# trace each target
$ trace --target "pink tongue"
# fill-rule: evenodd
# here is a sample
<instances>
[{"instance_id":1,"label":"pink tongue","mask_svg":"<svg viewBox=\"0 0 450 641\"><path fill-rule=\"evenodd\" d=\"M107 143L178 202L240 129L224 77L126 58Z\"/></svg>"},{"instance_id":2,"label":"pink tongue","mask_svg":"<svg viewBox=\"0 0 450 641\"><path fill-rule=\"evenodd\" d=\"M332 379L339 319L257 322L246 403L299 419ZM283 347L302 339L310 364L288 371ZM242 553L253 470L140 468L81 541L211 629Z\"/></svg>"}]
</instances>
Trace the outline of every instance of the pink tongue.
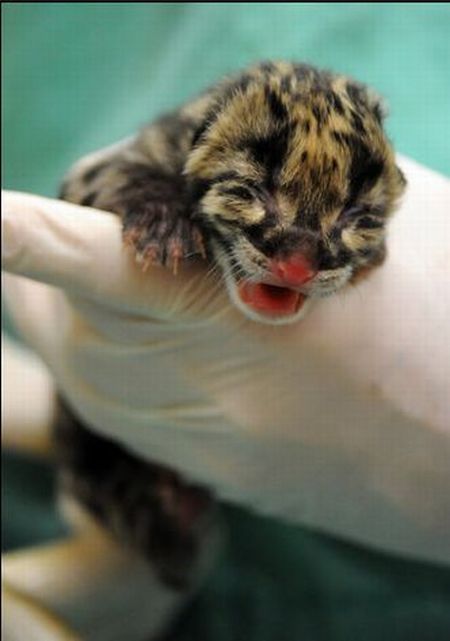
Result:
<instances>
[{"instance_id":1,"label":"pink tongue","mask_svg":"<svg viewBox=\"0 0 450 641\"><path fill-rule=\"evenodd\" d=\"M238 285L239 294L242 301L257 311L273 314L282 315L288 315L296 313L303 303L305 298L302 294L291 289L260 283L244 282Z\"/></svg>"}]
</instances>

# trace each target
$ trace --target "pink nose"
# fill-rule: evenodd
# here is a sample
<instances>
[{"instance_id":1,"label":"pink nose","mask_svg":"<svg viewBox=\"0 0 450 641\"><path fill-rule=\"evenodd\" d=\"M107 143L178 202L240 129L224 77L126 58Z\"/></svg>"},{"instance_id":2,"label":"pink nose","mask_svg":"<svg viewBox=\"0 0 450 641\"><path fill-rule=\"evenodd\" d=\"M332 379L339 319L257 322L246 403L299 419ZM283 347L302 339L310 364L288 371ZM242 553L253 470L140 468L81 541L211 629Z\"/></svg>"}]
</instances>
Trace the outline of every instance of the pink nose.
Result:
<instances>
[{"instance_id":1,"label":"pink nose","mask_svg":"<svg viewBox=\"0 0 450 641\"><path fill-rule=\"evenodd\" d=\"M271 273L287 285L294 286L299 286L303 285L309 281L315 276L317 272L305 256L301 254L297 254L284 260L272 260L270 265Z\"/></svg>"}]
</instances>

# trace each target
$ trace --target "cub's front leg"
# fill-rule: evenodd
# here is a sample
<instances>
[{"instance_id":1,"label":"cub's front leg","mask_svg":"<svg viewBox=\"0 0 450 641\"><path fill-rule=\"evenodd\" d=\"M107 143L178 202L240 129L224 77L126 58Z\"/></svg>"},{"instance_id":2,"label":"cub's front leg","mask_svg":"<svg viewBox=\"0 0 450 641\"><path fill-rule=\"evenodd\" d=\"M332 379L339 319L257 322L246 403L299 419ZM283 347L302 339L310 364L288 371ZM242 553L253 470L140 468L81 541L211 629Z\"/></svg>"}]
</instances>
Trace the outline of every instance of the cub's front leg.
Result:
<instances>
[{"instance_id":1,"label":"cub's front leg","mask_svg":"<svg viewBox=\"0 0 450 641\"><path fill-rule=\"evenodd\" d=\"M164 131L155 126L134 139L128 140L90 155L80 160L67 175L60 190L60 197L67 201L116 213L122 217L124 242L134 249L137 260L145 270L150 264L169 266L176 272L180 260L197 255L205 255L202 236L198 228L192 221L192 199L182 174L184 159L182 149L174 148Z\"/></svg>"}]
</instances>

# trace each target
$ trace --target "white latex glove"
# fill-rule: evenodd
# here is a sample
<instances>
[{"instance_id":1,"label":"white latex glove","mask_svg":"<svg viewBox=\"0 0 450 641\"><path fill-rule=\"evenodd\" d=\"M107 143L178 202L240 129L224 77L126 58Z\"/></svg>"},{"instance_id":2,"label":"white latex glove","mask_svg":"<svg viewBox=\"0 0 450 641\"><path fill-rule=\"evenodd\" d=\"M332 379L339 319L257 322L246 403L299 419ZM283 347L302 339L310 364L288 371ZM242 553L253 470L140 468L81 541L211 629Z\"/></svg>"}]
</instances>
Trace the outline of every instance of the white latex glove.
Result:
<instances>
[{"instance_id":1,"label":"white latex glove","mask_svg":"<svg viewBox=\"0 0 450 641\"><path fill-rule=\"evenodd\" d=\"M149 565L113 541L101 531L91 530L79 535L46 545L9 553L2 557L2 641L148 641L159 637L191 595L177 593L165 587L155 578Z\"/></svg>"},{"instance_id":2,"label":"white latex glove","mask_svg":"<svg viewBox=\"0 0 450 641\"><path fill-rule=\"evenodd\" d=\"M10 311L27 342L45 360L57 384L78 414L96 431L121 442L138 455L166 465L211 488L222 499L383 550L437 562L450 562L450 295L449 282L450 250L449 181L405 158L400 162L409 182L406 199L390 225L388 261L361 284L316 305L305 320L293 326L269 327L247 320L229 304L224 288L199 265L186 266L177 277L158 267L142 273L122 244L120 222L114 215L30 195L11 193L4 194L4 269L63 288L65 292L29 280L10 277L6 291Z\"/></svg>"}]
</instances>

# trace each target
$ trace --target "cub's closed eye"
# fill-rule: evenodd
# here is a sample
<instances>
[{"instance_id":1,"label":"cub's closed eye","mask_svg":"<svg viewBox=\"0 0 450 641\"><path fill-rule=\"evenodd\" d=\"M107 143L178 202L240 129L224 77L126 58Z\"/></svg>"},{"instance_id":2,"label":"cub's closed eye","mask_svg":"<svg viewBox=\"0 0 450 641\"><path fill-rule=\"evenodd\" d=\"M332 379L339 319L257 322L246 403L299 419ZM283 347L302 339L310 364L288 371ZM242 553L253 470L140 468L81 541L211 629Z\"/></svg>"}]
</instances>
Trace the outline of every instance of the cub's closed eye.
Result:
<instances>
[{"instance_id":1,"label":"cub's closed eye","mask_svg":"<svg viewBox=\"0 0 450 641\"><path fill-rule=\"evenodd\" d=\"M357 219L356 228L361 229L376 229L384 227L384 221L376 216L369 215L365 215Z\"/></svg>"},{"instance_id":2,"label":"cub's closed eye","mask_svg":"<svg viewBox=\"0 0 450 641\"><path fill-rule=\"evenodd\" d=\"M343 210L341 213L341 217L350 218L355 218L365 213L366 210L363 207L359 206L354 206Z\"/></svg>"},{"instance_id":3,"label":"cub's closed eye","mask_svg":"<svg viewBox=\"0 0 450 641\"><path fill-rule=\"evenodd\" d=\"M384 226L385 222L381 215L376 215L378 214L364 207L359 206L355 206L344 210L341 214L340 219L347 223L352 225L356 229L379 229Z\"/></svg>"},{"instance_id":4,"label":"cub's closed eye","mask_svg":"<svg viewBox=\"0 0 450 641\"><path fill-rule=\"evenodd\" d=\"M250 201L254 199L254 195L251 190L247 187L242 185L227 187L220 187L220 193L227 196L235 197L242 200Z\"/></svg>"},{"instance_id":5,"label":"cub's closed eye","mask_svg":"<svg viewBox=\"0 0 450 641\"><path fill-rule=\"evenodd\" d=\"M351 224L354 229L381 229L386 224L381 211L375 211L369 210L365 207L354 206L344 210L340 217L344 222L346 224Z\"/></svg>"}]
</instances>

